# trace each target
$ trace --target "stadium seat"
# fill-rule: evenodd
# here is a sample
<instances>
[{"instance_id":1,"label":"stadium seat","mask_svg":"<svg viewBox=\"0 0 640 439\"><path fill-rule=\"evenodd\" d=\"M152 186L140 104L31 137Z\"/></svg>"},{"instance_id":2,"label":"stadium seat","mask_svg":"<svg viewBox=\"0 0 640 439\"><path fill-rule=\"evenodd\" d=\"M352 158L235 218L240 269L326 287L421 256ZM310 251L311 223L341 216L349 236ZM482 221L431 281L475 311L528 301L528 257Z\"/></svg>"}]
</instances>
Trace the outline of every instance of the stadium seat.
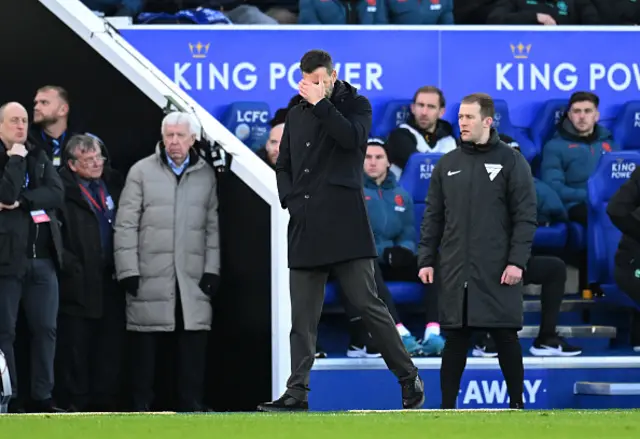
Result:
<instances>
[{"instance_id":1,"label":"stadium seat","mask_svg":"<svg viewBox=\"0 0 640 439\"><path fill-rule=\"evenodd\" d=\"M636 150L640 149L640 101L630 101L623 105L612 125L612 131L613 137L623 150Z\"/></svg>"},{"instance_id":2,"label":"stadium seat","mask_svg":"<svg viewBox=\"0 0 640 439\"><path fill-rule=\"evenodd\" d=\"M493 127L500 133L511 137L518 142L521 151L529 163L539 154L539 150L534 143L528 136L526 129L513 126L510 120L508 106L505 100L497 99L494 102L496 112ZM454 136L459 139L460 132L459 125L454 123ZM457 114L459 110L460 104L453 105L449 114Z\"/></svg>"},{"instance_id":3,"label":"stadium seat","mask_svg":"<svg viewBox=\"0 0 640 439\"><path fill-rule=\"evenodd\" d=\"M549 249L562 248L566 247L568 236L568 229L566 223L557 223L538 227L535 234L532 247Z\"/></svg>"},{"instance_id":4,"label":"stadium seat","mask_svg":"<svg viewBox=\"0 0 640 439\"><path fill-rule=\"evenodd\" d=\"M529 130L531 138L538 151L542 151L543 146L552 136L555 130L555 126L559 121L565 109L567 103L567 99L552 99L543 103L539 111L534 117Z\"/></svg>"},{"instance_id":5,"label":"stadium seat","mask_svg":"<svg viewBox=\"0 0 640 439\"><path fill-rule=\"evenodd\" d=\"M433 153L413 153L407 162L400 178L399 183L409 194L415 203L424 203L428 192L430 180L436 164L443 154Z\"/></svg>"},{"instance_id":6,"label":"stadium seat","mask_svg":"<svg viewBox=\"0 0 640 439\"><path fill-rule=\"evenodd\" d=\"M568 245L569 249L576 251L585 249L587 245L587 241L586 232L585 228L581 224L574 222L568 222Z\"/></svg>"},{"instance_id":7,"label":"stadium seat","mask_svg":"<svg viewBox=\"0 0 640 439\"><path fill-rule=\"evenodd\" d=\"M237 102L230 105L221 122L230 131L247 146L253 150L257 150L261 148L265 145L269 134L270 128L268 124L270 119L270 109L268 104L264 102Z\"/></svg>"},{"instance_id":8,"label":"stadium seat","mask_svg":"<svg viewBox=\"0 0 640 439\"><path fill-rule=\"evenodd\" d=\"M415 153L409 158L399 182L399 183L409 194L412 198L414 202L414 213L416 220L416 229L419 237L419 232L420 224L425 207L424 203L427 195L430 179L437 161L442 157L442 154L435 154ZM423 286L416 282L386 282L395 303L411 304L412 303L422 303L424 291ZM337 294L337 286L333 283L328 283L325 293L325 304L340 304Z\"/></svg>"},{"instance_id":9,"label":"stadium seat","mask_svg":"<svg viewBox=\"0 0 640 439\"><path fill-rule=\"evenodd\" d=\"M418 242L420 238L420 229L422 221L424 215L424 211L426 207L426 203L420 203L414 202L414 218L416 231L416 235Z\"/></svg>"},{"instance_id":10,"label":"stadium seat","mask_svg":"<svg viewBox=\"0 0 640 439\"><path fill-rule=\"evenodd\" d=\"M386 283L395 304L415 304L422 303L424 294L424 288L419 282L401 282L391 281ZM337 282L328 282L325 291L325 296L324 305L340 305L340 301L338 289L339 285Z\"/></svg>"},{"instance_id":11,"label":"stadium seat","mask_svg":"<svg viewBox=\"0 0 640 439\"><path fill-rule=\"evenodd\" d=\"M373 134L378 137L385 138L390 134L390 132L398 126L406 121L410 113L411 100L394 100L387 103L383 112L382 116L376 125L372 129Z\"/></svg>"},{"instance_id":12,"label":"stadium seat","mask_svg":"<svg viewBox=\"0 0 640 439\"><path fill-rule=\"evenodd\" d=\"M597 168L588 183L589 202L588 207L588 217L589 225L587 229L588 269L588 283L599 285L605 295L601 300L623 306L634 305L624 293L620 292L613 280L614 257L622 233L612 224L606 212L607 205L609 200L629 177L637 165L640 165L640 152L634 151L620 151L603 155Z\"/></svg>"}]
</instances>

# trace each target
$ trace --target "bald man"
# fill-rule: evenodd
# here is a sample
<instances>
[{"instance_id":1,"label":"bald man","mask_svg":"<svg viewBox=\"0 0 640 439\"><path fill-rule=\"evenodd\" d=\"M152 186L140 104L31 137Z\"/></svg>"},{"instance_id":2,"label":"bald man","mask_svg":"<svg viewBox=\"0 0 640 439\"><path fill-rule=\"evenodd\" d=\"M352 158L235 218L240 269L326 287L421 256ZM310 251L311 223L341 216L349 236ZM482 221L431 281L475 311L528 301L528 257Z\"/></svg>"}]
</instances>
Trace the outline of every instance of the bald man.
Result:
<instances>
[{"instance_id":1,"label":"bald man","mask_svg":"<svg viewBox=\"0 0 640 439\"><path fill-rule=\"evenodd\" d=\"M8 364L13 394L9 409L14 412L23 410L18 398L18 381L13 348L19 304L22 303L31 335L31 399L33 403L29 411L36 412L59 412L52 400L52 391L54 383L54 360L56 340L56 324L58 309L58 284L56 272L62 261L62 242L60 228L54 211L63 205L63 185L54 167L43 150L31 148L25 144L28 131L28 117L26 109L20 104L12 102L0 106L0 350L4 353Z\"/></svg>"}]
</instances>

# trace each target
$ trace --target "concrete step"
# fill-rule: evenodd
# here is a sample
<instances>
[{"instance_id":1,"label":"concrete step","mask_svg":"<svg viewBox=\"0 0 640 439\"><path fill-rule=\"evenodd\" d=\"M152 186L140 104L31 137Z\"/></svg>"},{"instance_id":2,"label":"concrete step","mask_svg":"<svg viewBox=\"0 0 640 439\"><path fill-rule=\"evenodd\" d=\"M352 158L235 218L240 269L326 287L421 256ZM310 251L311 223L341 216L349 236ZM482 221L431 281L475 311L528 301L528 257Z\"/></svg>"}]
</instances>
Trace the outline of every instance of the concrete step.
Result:
<instances>
[{"instance_id":1,"label":"concrete step","mask_svg":"<svg viewBox=\"0 0 640 439\"><path fill-rule=\"evenodd\" d=\"M594 304L594 300L576 299L569 299L563 301L560 308L560 312L566 312L579 311L588 308ZM541 300L524 300L524 312L541 312Z\"/></svg>"},{"instance_id":2,"label":"concrete step","mask_svg":"<svg viewBox=\"0 0 640 439\"><path fill-rule=\"evenodd\" d=\"M640 383L624 383L602 382L585 382L576 382L574 385L574 394L579 395L617 396L640 396Z\"/></svg>"},{"instance_id":3,"label":"concrete step","mask_svg":"<svg viewBox=\"0 0 640 439\"><path fill-rule=\"evenodd\" d=\"M558 326L557 331L560 336L567 338L609 338L607 339L615 338L617 333L616 328L612 326ZM519 332L518 334L520 338L535 338L538 334L539 330L539 326L524 326Z\"/></svg>"}]
</instances>

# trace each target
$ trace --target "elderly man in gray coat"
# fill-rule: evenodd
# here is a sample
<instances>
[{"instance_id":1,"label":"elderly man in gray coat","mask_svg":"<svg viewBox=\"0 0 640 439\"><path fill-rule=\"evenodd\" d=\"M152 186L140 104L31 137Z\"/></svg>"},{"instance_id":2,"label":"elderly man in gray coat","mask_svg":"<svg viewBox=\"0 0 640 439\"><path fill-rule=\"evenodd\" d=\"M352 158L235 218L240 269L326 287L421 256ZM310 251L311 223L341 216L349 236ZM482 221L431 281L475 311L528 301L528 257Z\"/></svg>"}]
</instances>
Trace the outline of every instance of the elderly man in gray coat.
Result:
<instances>
[{"instance_id":1,"label":"elderly man in gray coat","mask_svg":"<svg viewBox=\"0 0 640 439\"><path fill-rule=\"evenodd\" d=\"M211 300L219 285L220 258L216 184L215 172L193 149L198 129L197 124L190 114L175 112L166 116L162 123L162 142L157 145L155 154L139 161L130 169L121 197L115 224L114 248L117 277L127 292L126 321L132 344L132 391L134 411L149 411L152 403L156 352L161 343L165 345L167 336L176 338L178 360L176 373L178 392L178 410L185 412L202 411L207 337L212 323Z\"/></svg>"}]
</instances>

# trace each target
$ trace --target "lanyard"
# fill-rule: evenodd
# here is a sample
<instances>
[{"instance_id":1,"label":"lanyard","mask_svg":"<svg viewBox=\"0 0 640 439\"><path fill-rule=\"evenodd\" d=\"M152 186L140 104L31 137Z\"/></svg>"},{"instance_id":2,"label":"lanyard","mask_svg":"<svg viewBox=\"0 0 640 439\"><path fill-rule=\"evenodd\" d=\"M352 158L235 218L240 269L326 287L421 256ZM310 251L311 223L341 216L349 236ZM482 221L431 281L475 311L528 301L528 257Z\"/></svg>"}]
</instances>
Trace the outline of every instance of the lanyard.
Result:
<instances>
[{"instance_id":1,"label":"lanyard","mask_svg":"<svg viewBox=\"0 0 640 439\"><path fill-rule=\"evenodd\" d=\"M100 200L103 206L100 206L87 189L81 184L78 185L80 189L94 207L96 207L102 214L106 214L107 208L104 190L101 186L99 190L100 194Z\"/></svg>"}]
</instances>

